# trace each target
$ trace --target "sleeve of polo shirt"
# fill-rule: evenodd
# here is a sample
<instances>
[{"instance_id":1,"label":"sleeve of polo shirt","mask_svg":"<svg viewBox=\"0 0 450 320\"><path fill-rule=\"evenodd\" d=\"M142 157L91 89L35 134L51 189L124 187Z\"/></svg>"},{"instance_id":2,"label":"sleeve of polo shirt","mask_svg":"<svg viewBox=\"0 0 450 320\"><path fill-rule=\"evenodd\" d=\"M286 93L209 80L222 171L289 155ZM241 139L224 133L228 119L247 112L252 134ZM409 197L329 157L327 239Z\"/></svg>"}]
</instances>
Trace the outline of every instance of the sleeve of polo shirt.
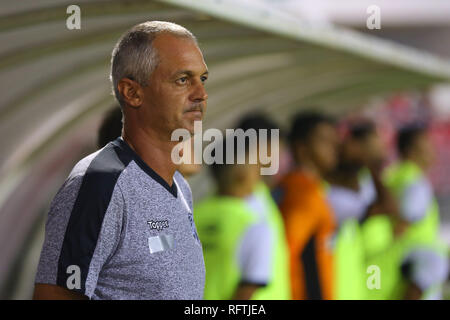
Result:
<instances>
[{"instance_id":1,"label":"sleeve of polo shirt","mask_svg":"<svg viewBox=\"0 0 450 320\"><path fill-rule=\"evenodd\" d=\"M408 279L414 283L424 292L433 286L441 284L447 280L449 271L448 256L439 253L432 248L420 248L412 251L407 257L404 262L404 266L409 264L408 272L404 274Z\"/></svg>"},{"instance_id":2,"label":"sleeve of polo shirt","mask_svg":"<svg viewBox=\"0 0 450 320\"><path fill-rule=\"evenodd\" d=\"M120 239L122 224L124 204L122 193L118 184L112 183L99 183L99 179L104 179L94 175L90 177L77 176L66 181L53 200L47 218L45 230L45 238L38 266L35 282L56 285L75 291L92 299L99 275L104 266L114 253Z\"/></svg>"},{"instance_id":3,"label":"sleeve of polo shirt","mask_svg":"<svg viewBox=\"0 0 450 320\"><path fill-rule=\"evenodd\" d=\"M270 282L271 274L271 264L273 257L273 238L271 230L269 226L266 222L259 222L248 227L241 240L238 251L238 260L241 273L241 283L247 283L265 286Z\"/></svg>"},{"instance_id":4,"label":"sleeve of polo shirt","mask_svg":"<svg viewBox=\"0 0 450 320\"><path fill-rule=\"evenodd\" d=\"M406 189L402 197L401 206L402 214L403 218L410 222L415 222L420 220L424 217L431 202L432 201L433 193L431 185L424 179L422 179L413 184Z\"/></svg>"}]
</instances>

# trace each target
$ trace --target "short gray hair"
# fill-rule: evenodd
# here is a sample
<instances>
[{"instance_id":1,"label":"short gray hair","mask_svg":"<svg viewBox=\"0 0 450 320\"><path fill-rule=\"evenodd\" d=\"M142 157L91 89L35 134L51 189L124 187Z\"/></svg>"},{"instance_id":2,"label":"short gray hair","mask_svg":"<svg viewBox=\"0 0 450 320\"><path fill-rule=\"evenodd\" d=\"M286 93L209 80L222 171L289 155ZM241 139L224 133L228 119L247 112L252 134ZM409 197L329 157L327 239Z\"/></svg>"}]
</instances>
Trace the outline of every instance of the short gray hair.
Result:
<instances>
[{"instance_id":1,"label":"short gray hair","mask_svg":"<svg viewBox=\"0 0 450 320\"><path fill-rule=\"evenodd\" d=\"M128 78L137 82L142 86L147 86L149 78L159 63L158 51L153 48L152 43L156 36L162 33L168 33L180 37L184 37L192 39L197 44L195 36L187 29L177 24L163 21L147 21L133 27L121 36L114 48L112 52L110 78L113 88L113 92L122 109L124 106L124 101L118 89L118 84L121 79Z\"/></svg>"}]
</instances>

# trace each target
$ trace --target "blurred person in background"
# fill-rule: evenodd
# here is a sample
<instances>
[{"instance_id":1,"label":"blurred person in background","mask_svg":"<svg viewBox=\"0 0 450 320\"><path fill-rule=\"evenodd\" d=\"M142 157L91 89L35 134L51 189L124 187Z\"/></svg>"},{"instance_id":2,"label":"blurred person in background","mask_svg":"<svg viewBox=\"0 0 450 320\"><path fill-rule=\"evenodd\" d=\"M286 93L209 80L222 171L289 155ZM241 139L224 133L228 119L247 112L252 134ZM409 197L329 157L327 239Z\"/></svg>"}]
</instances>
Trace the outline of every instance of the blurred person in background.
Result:
<instances>
[{"instance_id":1,"label":"blurred person in background","mask_svg":"<svg viewBox=\"0 0 450 320\"><path fill-rule=\"evenodd\" d=\"M97 148L102 148L111 141L115 140L118 137L122 135L122 131L123 125L122 121L123 115L120 106L115 106L105 112L101 121L97 136Z\"/></svg>"},{"instance_id":2,"label":"blurred person in background","mask_svg":"<svg viewBox=\"0 0 450 320\"><path fill-rule=\"evenodd\" d=\"M217 191L199 203L194 208L194 215L199 235L204 251L206 274L204 299L236 300L256 299L262 290L268 289L273 291L274 297L278 292L278 287L270 287L270 282L276 279L276 270L271 266L274 257L275 241L274 235L269 224L260 211L255 211L249 203L248 199L254 192L260 180L260 164L248 164L249 151L247 142L245 152L246 164L237 164L237 138L232 134L223 140L215 142L217 147L223 150L223 160L227 157L226 142L229 138L234 140L234 163L230 164L215 162L209 167L217 185ZM271 292L266 292L266 297L270 296Z\"/></svg>"},{"instance_id":3,"label":"blurred person in background","mask_svg":"<svg viewBox=\"0 0 450 320\"><path fill-rule=\"evenodd\" d=\"M421 241L432 242L437 237L439 226L439 209L433 193L433 189L431 183L427 177L426 173L433 163L434 155L434 151L429 139L426 127L419 125L413 125L402 128L397 134L397 149L399 156L399 161L391 165L384 173L384 180L397 199L402 218L409 223L408 233L410 237L414 237Z\"/></svg>"},{"instance_id":4,"label":"blurred person in background","mask_svg":"<svg viewBox=\"0 0 450 320\"><path fill-rule=\"evenodd\" d=\"M366 294L366 260L378 252L387 248L391 243L393 234L390 219L396 217L397 213L396 203L389 191L383 184L381 180L381 169L385 157L383 145L374 124L365 120L350 125L340 147L338 167L326 178L331 183L327 193L337 224L335 244L336 299L364 299L369 298ZM382 283L389 274L384 270Z\"/></svg>"},{"instance_id":5,"label":"blurred person in background","mask_svg":"<svg viewBox=\"0 0 450 320\"><path fill-rule=\"evenodd\" d=\"M348 133L343 139L339 149L339 157L338 166L326 178L332 184L327 195L330 200L336 200L337 210L335 213L338 225L341 225L346 218L355 218L360 221L372 215L382 212L390 212L394 218L398 211L395 200L388 189L383 185L382 178L382 169L386 158L385 149L374 123L363 119L361 122L350 125ZM351 194L355 198L350 198ZM352 206L354 207L346 207L346 205Z\"/></svg>"},{"instance_id":6,"label":"blurred person in background","mask_svg":"<svg viewBox=\"0 0 450 320\"><path fill-rule=\"evenodd\" d=\"M266 288L259 290L253 298L273 300L275 299L286 300L291 298L289 275L289 256L283 222L280 212L272 196L270 188L274 183L274 175L261 175L261 179L255 188L255 191L247 198L247 202L253 210L259 214L264 219L271 230L273 237L273 253L271 257L271 262L272 276ZM263 114L251 114L243 117L236 127L247 132L247 130L256 130L258 148L261 142L260 135L260 130L267 130L267 151L272 152L272 141L271 136L272 130L279 130L278 126ZM279 154L283 153L283 147L280 143L280 139L275 142L279 144ZM269 154L268 156L274 161L279 161L279 157ZM259 162L261 166L265 165ZM270 166L269 162L266 166Z\"/></svg>"},{"instance_id":7,"label":"blurred person in background","mask_svg":"<svg viewBox=\"0 0 450 320\"><path fill-rule=\"evenodd\" d=\"M326 116L315 112L304 112L297 115L294 119L290 133L289 140L296 167L282 179L278 187L280 197L279 207L283 217L290 254L290 272L292 295L293 299L333 299L334 273L332 246L332 236L335 229L334 215L326 199L324 176L335 168L337 161L337 147L338 143L336 127L333 120Z\"/></svg>"},{"instance_id":8,"label":"blurred person in background","mask_svg":"<svg viewBox=\"0 0 450 320\"><path fill-rule=\"evenodd\" d=\"M417 246L417 242L408 241L407 231L410 222L403 215L393 191L384 186L381 180L381 167L384 157L384 150L374 125L369 122L353 125L341 146L339 166L329 177L331 186L328 192L328 198L338 221L339 230L337 234L335 250L337 299L401 299L438 298L437 284L442 282L447 267L445 261L435 248ZM370 266L377 266L380 271L380 288L369 288L366 283L368 276L367 271Z\"/></svg>"},{"instance_id":9,"label":"blurred person in background","mask_svg":"<svg viewBox=\"0 0 450 320\"><path fill-rule=\"evenodd\" d=\"M403 255L401 268L403 279L404 297L408 299L441 299L442 285L448 277L448 247L439 238L439 209L431 183L427 176L427 172L433 162L434 153L426 126L419 124L411 124L400 129L397 134L397 148L399 156L398 162L391 165L384 173L384 181L394 195L397 200L401 218L408 223L399 240Z\"/></svg>"}]
</instances>

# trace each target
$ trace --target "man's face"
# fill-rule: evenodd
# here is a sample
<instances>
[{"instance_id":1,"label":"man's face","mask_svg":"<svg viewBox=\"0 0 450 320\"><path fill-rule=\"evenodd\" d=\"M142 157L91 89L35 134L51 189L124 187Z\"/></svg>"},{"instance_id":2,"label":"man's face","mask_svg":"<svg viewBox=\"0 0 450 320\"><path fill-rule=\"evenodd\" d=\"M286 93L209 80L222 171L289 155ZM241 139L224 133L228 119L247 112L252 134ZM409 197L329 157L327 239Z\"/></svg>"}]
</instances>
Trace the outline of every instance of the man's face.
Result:
<instances>
[{"instance_id":1,"label":"man's face","mask_svg":"<svg viewBox=\"0 0 450 320\"><path fill-rule=\"evenodd\" d=\"M310 154L312 160L323 174L328 172L333 169L334 169L337 163L337 159L338 137L336 129L330 124L326 123L319 123L316 127L312 133L308 143L308 147Z\"/></svg>"},{"instance_id":2,"label":"man's face","mask_svg":"<svg viewBox=\"0 0 450 320\"><path fill-rule=\"evenodd\" d=\"M349 138L343 143L343 153L344 159L347 164L352 164L359 167L362 166L369 166L373 164L379 163L383 161L385 157L385 153L382 141L379 135L375 132L369 134L365 137L361 139Z\"/></svg>"},{"instance_id":3,"label":"man's face","mask_svg":"<svg viewBox=\"0 0 450 320\"><path fill-rule=\"evenodd\" d=\"M148 86L143 88L144 94L142 106L143 110L143 120L152 128L157 129L159 133L171 135L174 130L180 128L186 128L192 135L194 130L194 121L202 120L207 106L207 95L204 85L209 73L201 52L193 40L186 38L178 37L168 34L161 34L154 39L153 44L158 53L159 63L149 79Z\"/></svg>"},{"instance_id":4,"label":"man's face","mask_svg":"<svg viewBox=\"0 0 450 320\"><path fill-rule=\"evenodd\" d=\"M248 196L253 192L255 187L261 178L260 173L260 164L251 164L247 162L244 164L235 164L232 169L234 174L236 178L235 182L239 185L242 190L245 190L245 195L242 196Z\"/></svg>"}]
</instances>

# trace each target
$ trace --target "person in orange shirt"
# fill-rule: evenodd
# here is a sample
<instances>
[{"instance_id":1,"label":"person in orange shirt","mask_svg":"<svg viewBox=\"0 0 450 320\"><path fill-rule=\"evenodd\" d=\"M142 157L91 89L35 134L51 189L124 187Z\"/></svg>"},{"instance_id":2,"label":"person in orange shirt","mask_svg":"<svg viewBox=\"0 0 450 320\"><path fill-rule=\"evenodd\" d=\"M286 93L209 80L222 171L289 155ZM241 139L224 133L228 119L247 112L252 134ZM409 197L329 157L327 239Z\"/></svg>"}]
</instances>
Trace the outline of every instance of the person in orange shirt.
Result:
<instances>
[{"instance_id":1,"label":"person in orange shirt","mask_svg":"<svg viewBox=\"0 0 450 320\"><path fill-rule=\"evenodd\" d=\"M335 228L334 216L326 200L325 190L324 175L335 167L337 163L337 157L338 137L333 120L321 114L309 112L301 113L295 117L289 137L293 157L295 161L295 168L281 180L277 192L279 196L279 206L283 216L290 255L290 268L292 295L293 299L333 299L333 272L332 239Z\"/></svg>"}]
</instances>

